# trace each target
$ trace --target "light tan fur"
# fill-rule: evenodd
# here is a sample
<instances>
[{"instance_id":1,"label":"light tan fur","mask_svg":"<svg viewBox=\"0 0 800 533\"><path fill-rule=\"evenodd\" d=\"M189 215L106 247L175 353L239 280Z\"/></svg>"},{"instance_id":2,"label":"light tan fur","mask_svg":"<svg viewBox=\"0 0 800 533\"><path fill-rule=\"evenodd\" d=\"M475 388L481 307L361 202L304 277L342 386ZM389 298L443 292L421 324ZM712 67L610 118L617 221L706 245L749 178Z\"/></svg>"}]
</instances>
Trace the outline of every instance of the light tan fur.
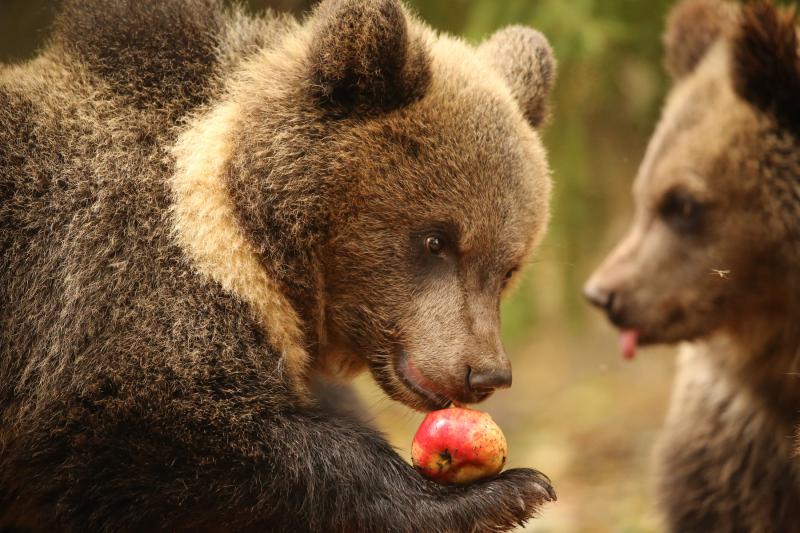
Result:
<instances>
[{"instance_id":1,"label":"light tan fur","mask_svg":"<svg viewBox=\"0 0 800 533\"><path fill-rule=\"evenodd\" d=\"M173 212L176 237L199 271L217 282L224 288L249 304L270 336L274 349L282 354L283 368L296 385L298 392L304 393L307 388L308 355L301 345L301 334L296 313L270 277L236 221L231 200L221 175L229 159L232 148L228 137L239 116L239 107L229 102L194 120L179 139L172 151L176 161L176 172L172 179L174 198Z\"/></svg>"}]
</instances>

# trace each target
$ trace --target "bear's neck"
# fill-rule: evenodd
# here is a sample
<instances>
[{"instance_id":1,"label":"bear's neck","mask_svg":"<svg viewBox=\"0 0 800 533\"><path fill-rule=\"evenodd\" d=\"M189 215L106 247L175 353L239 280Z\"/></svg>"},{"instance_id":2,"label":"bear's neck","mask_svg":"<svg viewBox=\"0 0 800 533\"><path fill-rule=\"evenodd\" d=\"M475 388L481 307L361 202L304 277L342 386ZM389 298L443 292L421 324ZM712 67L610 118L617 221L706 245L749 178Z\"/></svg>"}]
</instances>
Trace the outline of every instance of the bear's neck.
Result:
<instances>
[{"instance_id":1,"label":"bear's neck","mask_svg":"<svg viewBox=\"0 0 800 533\"><path fill-rule=\"evenodd\" d=\"M337 155L333 147L328 154L317 145L327 140L316 129L319 121L308 118L288 124L270 106L243 113L231 139L235 148L224 169L223 180L230 196L236 220L269 277L275 281L294 309L303 334L303 348L309 353L311 365L317 367L335 342L327 338L326 321L326 282L323 262L329 238L347 211L346 203L341 200L347 196L345 180L336 178ZM275 142L275 135L296 139L290 147Z\"/></svg>"},{"instance_id":2,"label":"bear's neck","mask_svg":"<svg viewBox=\"0 0 800 533\"><path fill-rule=\"evenodd\" d=\"M227 174L226 181L233 203L236 220L259 259L261 265L289 301L298 317L303 334L303 346L314 360L324 336L324 279L319 260L327 228L320 224L317 216L321 208L313 197L300 190L292 190L268 180L254 179L252 174L244 173L232 169Z\"/></svg>"},{"instance_id":3,"label":"bear's neck","mask_svg":"<svg viewBox=\"0 0 800 533\"><path fill-rule=\"evenodd\" d=\"M777 417L792 425L800 422L800 367L800 328L797 314L785 308L782 313L751 318L721 332L707 340L708 353L715 359L718 368L756 398Z\"/></svg>"},{"instance_id":4,"label":"bear's neck","mask_svg":"<svg viewBox=\"0 0 800 533\"><path fill-rule=\"evenodd\" d=\"M280 184L264 180L253 179L245 173L229 172L228 181L237 220L258 256L263 267L276 282L291 304L300 320L305 350L309 353L311 370L335 380L349 380L366 368L365 362L352 351L344 340L329 336L326 318L326 285L322 258L324 253L330 219L319 217L325 210L318 197L300 189L294 190L284 181ZM283 213L287 208L291 213Z\"/></svg>"},{"instance_id":5,"label":"bear's neck","mask_svg":"<svg viewBox=\"0 0 800 533\"><path fill-rule=\"evenodd\" d=\"M267 190L265 197L258 196L258 184L252 184L253 175L239 175L234 164L237 160L235 130L243 113L237 104L230 102L218 106L206 114L196 118L179 137L172 151L175 161L175 172L171 182L173 194L172 218L176 240L200 273L216 281L226 290L248 303L268 337L274 349L284 360L282 368L299 393L305 396L311 357L318 344L318 310L322 303L320 288L322 284L313 259L320 242L320 227L309 223L298 209L314 209L314 203L307 205L302 198Z\"/></svg>"}]
</instances>

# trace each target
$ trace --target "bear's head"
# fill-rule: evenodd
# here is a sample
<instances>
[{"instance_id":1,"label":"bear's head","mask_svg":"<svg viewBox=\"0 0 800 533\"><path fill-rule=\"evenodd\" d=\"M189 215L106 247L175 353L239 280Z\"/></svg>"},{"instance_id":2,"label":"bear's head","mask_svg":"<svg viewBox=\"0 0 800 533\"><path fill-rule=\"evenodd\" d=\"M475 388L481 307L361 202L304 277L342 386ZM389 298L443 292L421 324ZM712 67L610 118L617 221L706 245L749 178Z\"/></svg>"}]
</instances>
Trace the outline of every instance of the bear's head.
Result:
<instances>
[{"instance_id":1,"label":"bear's head","mask_svg":"<svg viewBox=\"0 0 800 533\"><path fill-rule=\"evenodd\" d=\"M195 140L215 136L225 145L206 158L227 160L221 170L238 222L261 263L297 312L304 346L316 367L338 375L368 367L387 394L416 408L429 409L455 402L474 402L511 383L511 367L500 340L500 300L547 225L551 175L537 129L547 114L546 101L555 77L555 62L544 36L528 28L512 27L499 31L476 48L456 39L432 32L395 0L328 0L321 3L303 24L286 28L274 47L254 52L227 87L226 96ZM247 291L247 281L227 283ZM182 146L188 150L193 138L185 136Z\"/></svg>"},{"instance_id":2,"label":"bear's head","mask_svg":"<svg viewBox=\"0 0 800 533\"><path fill-rule=\"evenodd\" d=\"M759 1L740 6L717 0L683 0L672 11L665 36L666 64L674 83L659 124L651 140L633 187L636 209L631 230L587 282L584 292L591 302L607 311L612 322L644 343L673 342L704 337L716 331L752 330L765 322L784 323L799 294L796 272L800 262L800 60L794 11L783 11L769 2Z\"/></svg>"}]
</instances>

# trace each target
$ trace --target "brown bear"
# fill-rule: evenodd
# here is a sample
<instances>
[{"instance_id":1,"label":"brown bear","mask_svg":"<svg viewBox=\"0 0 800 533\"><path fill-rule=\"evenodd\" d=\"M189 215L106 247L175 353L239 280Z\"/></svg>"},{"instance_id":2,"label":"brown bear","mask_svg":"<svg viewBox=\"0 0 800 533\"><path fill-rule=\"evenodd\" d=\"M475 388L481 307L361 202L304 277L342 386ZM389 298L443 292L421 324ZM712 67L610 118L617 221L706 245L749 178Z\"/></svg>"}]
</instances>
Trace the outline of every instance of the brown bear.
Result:
<instances>
[{"instance_id":1,"label":"brown bear","mask_svg":"<svg viewBox=\"0 0 800 533\"><path fill-rule=\"evenodd\" d=\"M633 187L636 209L631 230L589 280L584 290L591 302L605 310L613 323L623 331L624 347L631 355L637 344L683 342L671 403L659 449L659 496L670 532L721 531L800 532L800 465L792 455L793 429L800 418L800 152L800 61L795 13L762 1L741 6L716 0L684 0L673 8L665 35L666 65L675 81L660 122L652 138Z\"/></svg>"},{"instance_id":2,"label":"brown bear","mask_svg":"<svg viewBox=\"0 0 800 533\"><path fill-rule=\"evenodd\" d=\"M526 521L555 496L547 477L532 469L514 469L466 487L443 486L424 479L374 430L338 407L334 382L368 369L389 396L420 410L479 401L511 383L511 368L499 338L499 303L508 283L546 228L550 187L549 171L539 133L556 70L551 50L543 35L524 27L504 28L477 47L431 30L396 0L324 0L304 22L273 15L252 16L214 0L68 0L47 44L34 60L0 69L0 527L15 524L41 531L202 530L215 531L504 531Z\"/></svg>"}]
</instances>

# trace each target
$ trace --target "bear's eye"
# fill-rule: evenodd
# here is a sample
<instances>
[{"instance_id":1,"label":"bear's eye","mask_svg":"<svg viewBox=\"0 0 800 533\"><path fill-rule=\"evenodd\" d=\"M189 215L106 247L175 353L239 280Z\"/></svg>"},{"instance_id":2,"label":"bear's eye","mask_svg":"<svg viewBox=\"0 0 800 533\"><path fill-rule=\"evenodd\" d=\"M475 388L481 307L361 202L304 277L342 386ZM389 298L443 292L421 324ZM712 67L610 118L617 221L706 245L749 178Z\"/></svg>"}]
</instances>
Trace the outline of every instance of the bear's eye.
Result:
<instances>
[{"instance_id":1,"label":"bear's eye","mask_svg":"<svg viewBox=\"0 0 800 533\"><path fill-rule=\"evenodd\" d=\"M440 255L444 252L445 248L445 243L443 238L438 236L432 235L434 236L428 236L425 240L425 246L428 252L434 255Z\"/></svg>"},{"instance_id":2,"label":"bear's eye","mask_svg":"<svg viewBox=\"0 0 800 533\"><path fill-rule=\"evenodd\" d=\"M664 221L672 228L676 231L682 233L693 233L700 230L702 223L704 209L704 205L688 193L680 190L672 190L665 195L662 200L659 209L659 214Z\"/></svg>"},{"instance_id":3,"label":"bear's eye","mask_svg":"<svg viewBox=\"0 0 800 533\"><path fill-rule=\"evenodd\" d=\"M511 279L518 270L518 267L514 267L509 270L506 273L502 282L502 288L505 288Z\"/></svg>"}]
</instances>

